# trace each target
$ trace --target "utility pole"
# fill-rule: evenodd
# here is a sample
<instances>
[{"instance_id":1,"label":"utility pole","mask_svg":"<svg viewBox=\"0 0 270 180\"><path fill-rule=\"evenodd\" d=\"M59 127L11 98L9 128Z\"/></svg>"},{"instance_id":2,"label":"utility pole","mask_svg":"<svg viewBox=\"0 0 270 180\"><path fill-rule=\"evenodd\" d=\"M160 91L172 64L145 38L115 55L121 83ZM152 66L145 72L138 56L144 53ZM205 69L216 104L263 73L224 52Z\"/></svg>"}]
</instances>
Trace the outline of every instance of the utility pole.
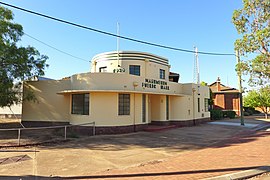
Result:
<instances>
[{"instance_id":1,"label":"utility pole","mask_svg":"<svg viewBox=\"0 0 270 180\"><path fill-rule=\"evenodd\" d=\"M242 94L243 92L242 87L242 83L241 72L238 71L237 73L238 77L239 93L239 97L240 103L239 101L240 109L240 113L241 125L243 125L244 127L245 123L244 125L243 110L243 99ZM240 62L240 59L239 50L236 51L236 56L237 64L241 63Z\"/></svg>"}]
</instances>

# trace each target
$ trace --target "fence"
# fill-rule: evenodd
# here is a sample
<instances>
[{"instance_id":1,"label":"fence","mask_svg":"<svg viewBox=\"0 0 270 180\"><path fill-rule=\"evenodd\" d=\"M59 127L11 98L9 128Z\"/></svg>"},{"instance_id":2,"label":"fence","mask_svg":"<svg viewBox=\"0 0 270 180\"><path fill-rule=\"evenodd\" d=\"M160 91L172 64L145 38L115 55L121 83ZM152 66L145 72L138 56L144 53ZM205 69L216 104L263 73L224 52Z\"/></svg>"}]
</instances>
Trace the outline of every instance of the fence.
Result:
<instances>
[{"instance_id":1,"label":"fence","mask_svg":"<svg viewBox=\"0 0 270 180\"><path fill-rule=\"evenodd\" d=\"M33 144L58 140L60 139L65 140L69 137L71 138L75 138L81 135L86 135L90 136L91 135L95 136L95 122L89 122L91 123L87 123L75 125L51 126L45 127L40 127L22 128L18 128L0 129L0 147L3 146L10 146L15 145L19 146L23 144L25 145L28 144ZM22 144L22 140L24 141Z\"/></svg>"}]
</instances>

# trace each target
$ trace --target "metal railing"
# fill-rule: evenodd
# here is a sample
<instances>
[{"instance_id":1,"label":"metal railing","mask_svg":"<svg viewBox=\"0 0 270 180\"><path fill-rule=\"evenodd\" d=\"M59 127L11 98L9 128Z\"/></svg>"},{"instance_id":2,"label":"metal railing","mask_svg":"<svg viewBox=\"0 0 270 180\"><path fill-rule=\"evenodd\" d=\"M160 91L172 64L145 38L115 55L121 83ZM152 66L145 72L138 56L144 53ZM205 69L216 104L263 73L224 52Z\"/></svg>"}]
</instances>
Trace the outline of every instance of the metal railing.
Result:
<instances>
[{"instance_id":1,"label":"metal railing","mask_svg":"<svg viewBox=\"0 0 270 180\"><path fill-rule=\"evenodd\" d=\"M92 131L92 135L95 136L95 122L89 122L91 123L86 123L73 125L69 125L55 126L49 126L39 127L23 128L14 128L4 129L0 129L0 132L7 131L15 131L19 132L17 134L17 142L18 146L20 146L21 138L21 133L22 131L33 130L51 129L59 129L63 128L64 130L64 140L68 139L67 138L67 128L74 127L78 127L83 126L85 127L87 125L92 125L93 127Z\"/></svg>"}]
</instances>

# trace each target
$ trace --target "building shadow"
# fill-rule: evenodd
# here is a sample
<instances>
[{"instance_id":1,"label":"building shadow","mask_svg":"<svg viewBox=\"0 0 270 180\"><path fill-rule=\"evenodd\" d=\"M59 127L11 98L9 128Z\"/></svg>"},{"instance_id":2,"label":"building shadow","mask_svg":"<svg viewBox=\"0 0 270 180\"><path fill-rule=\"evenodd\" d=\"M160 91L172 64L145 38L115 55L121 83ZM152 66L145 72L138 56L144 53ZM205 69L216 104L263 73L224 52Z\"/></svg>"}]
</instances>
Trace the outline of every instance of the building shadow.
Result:
<instances>
[{"instance_id":1,"label":"building shadow","mask_svg":"<svg viewBox=\"0 0 270 180\"><path fill-rule=\"evenodd\" d=\"M177 128L160 132L138 132L129 134L111 135L87 136L80 136L76 137L74 134L72 138L69 138L65 141L61 131L55 132L42 130L42 134L40 131L27 134L29 138L22 139L21 146L37 146L41 149L86 149L108 151L114 151L130 149L131 146L135 146L145 148L151 148L156 149L161 148L165 148L171 152L177 152L189 150L197 150L210 147L215 148L220 148L254 141L261 137L269 136L270 132L264 131L255 131L255 130L242 127L238 127L219 125L202 124L197 126ZM16 132L12 132L12 133L1 136L0 147L6 147L17 146ZM4 136L12 136L12 143L2 143L5 142L9 142L9 138ZM23 132L21 137L25 137ZM228 133L228 131L232 131L232 133Z\"/></svg>"}]
</instances>

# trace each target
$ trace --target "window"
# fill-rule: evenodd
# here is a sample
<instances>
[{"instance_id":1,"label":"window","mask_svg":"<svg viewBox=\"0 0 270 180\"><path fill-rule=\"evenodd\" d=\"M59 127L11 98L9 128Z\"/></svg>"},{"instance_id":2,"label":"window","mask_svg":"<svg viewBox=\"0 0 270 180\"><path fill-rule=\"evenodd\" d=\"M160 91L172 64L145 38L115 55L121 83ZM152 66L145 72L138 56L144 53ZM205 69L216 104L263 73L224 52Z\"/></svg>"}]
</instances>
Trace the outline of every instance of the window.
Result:
<instances>
[{"instance_id":1,"label":"window","mask_svg":"<svg viewBox=\"0 0 270 180\"><path fill-rule=\"evenodd\" d=\"M107 66L103 66L105 67L100 67L99 70L99 72L107 72Z\"/></svg>"},{"instance_id":2,"label":"window","mask_svg":"<svg viewBox=\"0 0 270 180\"><path fill-rule=\"evenodd\" d=\"M200 98L198 98L198 112L200 112Z\"/></svg>"},{"instance_id":3,"label":"window","mask_svg":"<svg viewBox=\"0 0 270 180\"><path fill-rule=\"evenodd\" d=\"M209 102L207 101L209 101L206 97L204 100L205 110L205 112L207 112L209 108Z\"/></svg>"},{"instance_id":4,"label":"window","mask_svg":"<svg viewBox=\"0 0 270 180\"><path fill-rule=\"evenodd\" d=\"M160 70L160 79L165 79L165 70L161 69Z\"/></svg>"},{"instance_id":5,"label":"window","mask_svg":"<svg viewBox=\"0 0 270 180\"><path fill-rule=\"evenodd\" d=\"M73 114L88 115L89 115L89 94L72 94L72 109L71 113Z\"/></svg>"},{"instance_id":6,"label":"window","mask_svg":"<svg viewBox=\"0 0 270 180\"><path fill-rule=\"evenodd\" d=\"M130 94L119 94L118 105L118 115L130 115Z\"/></svg>"},{"instance_id":7,"label":"window","mask_svg":"<svg viewBox=\"0 0 270 180\"><path fill-rule=\"evenodd\" d=\"M142 122L146 122L146 95L144 94L142 94Z\"/></svg>"},{"instance_id":8,"label":"window","mask_svg":"<svg viewBox=\"0 0 270 180\"><path fill-rule=\"evenodd\" d=\"M129 74L140 76L140 66L138 65L130 65L129 68Z\"/></svg>"}]
</instances>

